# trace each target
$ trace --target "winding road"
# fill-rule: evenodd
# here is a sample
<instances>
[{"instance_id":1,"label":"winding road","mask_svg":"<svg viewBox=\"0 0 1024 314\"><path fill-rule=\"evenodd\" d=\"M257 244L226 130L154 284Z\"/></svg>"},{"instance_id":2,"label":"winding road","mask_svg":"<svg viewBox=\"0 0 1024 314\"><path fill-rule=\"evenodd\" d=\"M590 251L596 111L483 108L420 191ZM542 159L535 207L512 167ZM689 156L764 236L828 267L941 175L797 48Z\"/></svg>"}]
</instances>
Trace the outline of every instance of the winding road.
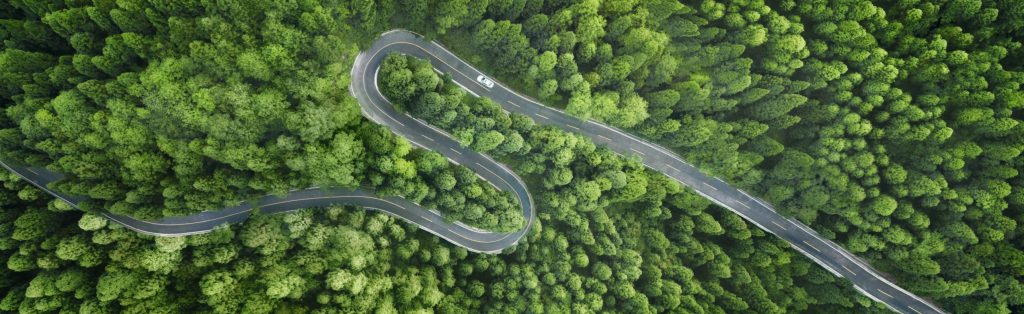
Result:
<instances>
[{"instance_id":1,"label":"winding road","mask_svg":"<svg viewBox=\"0 0 1024 314\"><path fill-rule=\"evenodd\" d=\"M313 188L293 191L282 197L268 196L230 208L181 217L170 217L154 221L146 221L109 213L103 214L109 219L139 232L161 236L176 236L203 233L226 224L245 220L255 207L263 213L273 213L334 204L350 204L383 211L405 220L454 244L475 252L496 253L513 246L527 233L535 219L534 204L524 182L511 170L487 156L463 147L448 134L422 121L396 111L377 87L377 77L380 64L389 53L395 52L428 59L438 71L450 74L455 82L474 95L490 98L507 110L531 117L539 124L554 126L590 137L596 143L625 156L637 155L649 169L665 174L719 205L736 213L760 228L790 243L792 247L837 276L849 279L856 290L898 312L910 314L944 313L940 308L894 284L862 260L798 221L780 216L770 204L718 179L704 174L669 150L609 126L593 121L584 121L553 108L545 106L498 83L491 88L478 83L476 77L483 74L436 42L426 40L414 33L402 30L395 30L382 34L369 48L358 55L353 66L350 91L358 100L365 116L411 141L414 145L439 152L455 163L468 167L501 190L511 192L519 201L527 223L524 229L509 233L488 232L458 223L445 222L439 214L399 197L378 197L368 190L347 188ZM42 168L24 166L0 161L0 165L56 197L76 206L83 198L63 194L46 188L48 184L61 179L61 175Z\"/></svg>"}]
</instances>

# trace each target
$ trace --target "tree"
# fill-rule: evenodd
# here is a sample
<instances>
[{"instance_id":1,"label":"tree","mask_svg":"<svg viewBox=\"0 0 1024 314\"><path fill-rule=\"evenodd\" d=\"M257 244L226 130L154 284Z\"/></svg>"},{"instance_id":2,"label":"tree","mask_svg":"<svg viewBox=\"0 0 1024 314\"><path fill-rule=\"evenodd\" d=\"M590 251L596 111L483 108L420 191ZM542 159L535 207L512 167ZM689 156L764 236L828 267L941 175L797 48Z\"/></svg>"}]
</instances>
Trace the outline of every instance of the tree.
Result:
<instances>
[{"instance_id":1,"label":"tree","mask_svg":"<svg viewBox=\"0 0 1024 314\"><path fill-rule=\"evenodd\" d=\"M473 149L482 152L486 152L491 150L497 147L502 144L505 140L505 136L495 130L491 130L483 133L478 134L475 138L473 144Z\"/></svg>"},{"instance_id":2,"label":"tree","mask_svg":"<svg viewBox=\"0 0 1024 314\"><path fill-rule=\"evenodd\" d=\"M536 50L529 46L529 39L522 34L522 26L519 24L514 24L506 20L495 22L493 20L487 19L478 24L475 29L473 38L475 45L482 48L486 52L496 57L496 64L507 73L515 73L523 71L529 66L530 62L537 54Z\"/></svg>"}]
</instances>

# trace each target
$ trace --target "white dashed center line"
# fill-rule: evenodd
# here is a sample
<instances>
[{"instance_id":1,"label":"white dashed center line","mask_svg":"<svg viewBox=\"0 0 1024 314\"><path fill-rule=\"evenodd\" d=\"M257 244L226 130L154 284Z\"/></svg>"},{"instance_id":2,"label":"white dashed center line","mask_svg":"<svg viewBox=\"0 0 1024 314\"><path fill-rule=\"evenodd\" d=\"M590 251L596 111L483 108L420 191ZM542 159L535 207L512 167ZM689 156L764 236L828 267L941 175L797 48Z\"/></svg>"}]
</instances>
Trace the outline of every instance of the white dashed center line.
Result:
<instances>
[{"instance_id":1,"label":"white dashed center line","mask_svg":"<svg viewBox=\"0 0 1024 314\"><path fill-rule=\"evenodd\" d=\"M889 298L893 298L893 296L879 289L875 289L879 292L889 297Z\"/></svg>"},{"instance_id":2,"label":"white dashed center line","mask_svg":"<svg viewBox=\"0 0 1024 314\"><path fill-rule=\"evenodd\" d=\"M816 251L821 252L821 250L807 241L805 240L802 241L802 242L814 249Z\"/></svg>"},{"instance_id":3,"label":"white dashed center line","mask_svg":"<svg viewBox=\"0 0 1024 314\"><path fill-rule=\"evenodd\" d=\"M854 272L844 264L841 264L842 267L850 273L853 274L857 274Z\"/></svg>"}]
</instances>

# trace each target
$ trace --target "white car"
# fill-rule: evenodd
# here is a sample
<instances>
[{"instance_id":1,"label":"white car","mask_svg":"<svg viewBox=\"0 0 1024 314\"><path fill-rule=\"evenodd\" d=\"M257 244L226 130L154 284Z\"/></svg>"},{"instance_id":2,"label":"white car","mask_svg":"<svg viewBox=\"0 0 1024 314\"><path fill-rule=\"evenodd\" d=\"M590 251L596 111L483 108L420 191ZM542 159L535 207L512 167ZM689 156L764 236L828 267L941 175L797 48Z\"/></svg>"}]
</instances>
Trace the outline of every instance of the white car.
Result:
<instances>
[{"instance_id":1,"label":"white car","mask_svg":"<svg viewBox=\"0 0 1024 314\"><path fill-rule=\"evenodd\" d=\"M477 76L477 81L488 88L493 88L494 86L494 82L490 79L482 75Z\"/></svg>"}]
</instances>

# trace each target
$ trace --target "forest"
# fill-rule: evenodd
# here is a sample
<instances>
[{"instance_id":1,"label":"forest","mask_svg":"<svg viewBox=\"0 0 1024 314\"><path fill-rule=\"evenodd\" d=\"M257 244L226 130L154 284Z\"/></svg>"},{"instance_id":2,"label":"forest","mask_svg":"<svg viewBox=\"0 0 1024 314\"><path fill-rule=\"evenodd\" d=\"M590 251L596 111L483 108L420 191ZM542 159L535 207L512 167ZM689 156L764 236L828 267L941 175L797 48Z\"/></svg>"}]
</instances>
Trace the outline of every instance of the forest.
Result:
<instances>
[{"instance_id":1,"label":"forest","mask_svg":"<svg viewBox=\"0 0 1024 314\"><path fill-rule=\"evenodd\" d=\"M435 153L421 150L363 117L347 89L353 57L383 31L404 27L444 43L460 56L518 90L579 117L603 121L669 147L704 170L759 195L892 276L897 283L955 313L1024 313L1024 237L1017 227L1024 222L1024 90L1024 2L1013 0L608 0L389 0L279 1L15 0L0 3L0 157L66 173L57 190L90 197L80 212L7 173L0 174L0 312L176 313L183 312L357 312L408 313L538 312L831 313L888 311L772 236L627 157L619 156L579 135L537 125L524 116L507 113L488 99L471 97L420 59L392 54L381 67L381 87L394 105L451 133L465 145L508 164L527 181L538 207L538 221L518 247L499 255L473 254L383 213L344 206L262 216L206 234L172 238L141 235L99 217L100 210L147 218L190 214L237 204L258 196L312 186L362 186L434 206L448 218L491 230L517 230L522 222L507 223L519 208L513 199Z\"/></svg>"}]
</instances>

